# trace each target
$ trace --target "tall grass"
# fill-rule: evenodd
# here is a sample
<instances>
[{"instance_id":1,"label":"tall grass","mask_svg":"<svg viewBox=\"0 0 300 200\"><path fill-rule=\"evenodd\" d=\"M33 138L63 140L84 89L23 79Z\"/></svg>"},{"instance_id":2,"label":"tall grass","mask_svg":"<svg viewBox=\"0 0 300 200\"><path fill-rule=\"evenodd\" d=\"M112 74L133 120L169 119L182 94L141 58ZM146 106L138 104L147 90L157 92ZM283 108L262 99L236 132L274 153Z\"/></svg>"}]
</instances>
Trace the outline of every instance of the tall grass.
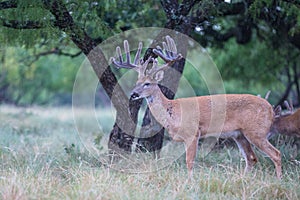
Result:
<instances>
[{"instance_id":1,"label":"tall grass","mask_svg":"<svg viewBox=\"0 0 300 200\"><path fill-rule=\"evenodd\" d=\"M194 171L193 179L188 180L183 156L170 165L161 170L149 173L123 173L104 166L83 146L76 129L82 129L80 137L92 142L100 134L107 135L88 124L89 111L82 111L82 123L76 127L72 117L72 112L70 108L17 108L5 106L0 106L0 199L224 199L300 199L300 167L296 162L291 162L283 157L283 179L280 181L275 178L274 167L271 161L257 152L260 161L251 173L244 175L243 170L245 164L237 149L232 147L218 149L213 151L203 158L198 157ZM102 112L99 122L104 120L104 124L112 125L108 123L114 118ZM103 127L102 131L110 128Z\"/></svg>"}]
</instances>

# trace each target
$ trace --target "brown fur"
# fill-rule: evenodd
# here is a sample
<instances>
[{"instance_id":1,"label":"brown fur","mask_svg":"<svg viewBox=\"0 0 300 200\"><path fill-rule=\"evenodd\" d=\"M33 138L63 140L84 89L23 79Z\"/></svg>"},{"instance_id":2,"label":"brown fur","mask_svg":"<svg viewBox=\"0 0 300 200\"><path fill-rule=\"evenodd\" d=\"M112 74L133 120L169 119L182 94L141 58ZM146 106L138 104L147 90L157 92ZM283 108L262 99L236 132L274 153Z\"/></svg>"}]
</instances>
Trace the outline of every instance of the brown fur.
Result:
<instances>
[{"instance_id":1,"label":"brown fur","mask_svg":"<svg viewBox=\"0 0 300 200\"><path fill-rule=\"evenodd\" d=\"M140 98L146 97L150 109L153 115L160 124L166 128L169 134L175 141L184 142L186 149L186 161L190 176L191 176L199 138L209 136L232 137L236 142L246 160L245 172L250 170L257 161L257 159L252 149L251 143L268 155L272 160L276 169L277 177L281 178L281 156L279 151L271 145L267 139L274 117L273 107L264 99L252 95L244 94L238 94L218 95L184 98L173 100L168 99L162 94L155 80L145 77L139 79L133 93L138 94ZM144 87L144 82L151 82L151 86Z\"/></svg>"},{"instance_id":2,"label":"brown fur","mask_svg":"<svg viewBox=\"0 0 300 200\"><path fill-rule=\"evenodd\" d=\"M285 135L291 136L295 136L300 137L300 110L299 108L296 112L286 115L282 115L278 117L276 117L273 125L272 126L272 133L275 134L279 133Z\"/></svg>"}]
</instances>

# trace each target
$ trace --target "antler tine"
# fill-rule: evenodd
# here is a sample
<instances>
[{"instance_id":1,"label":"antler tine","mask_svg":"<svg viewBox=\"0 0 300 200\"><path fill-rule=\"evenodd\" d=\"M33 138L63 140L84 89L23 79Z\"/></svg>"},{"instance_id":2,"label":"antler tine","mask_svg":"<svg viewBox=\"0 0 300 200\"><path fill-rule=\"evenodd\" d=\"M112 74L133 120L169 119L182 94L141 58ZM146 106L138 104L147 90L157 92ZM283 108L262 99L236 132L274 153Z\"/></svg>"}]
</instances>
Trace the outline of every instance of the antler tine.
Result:
<instances>
[{"instance_id":1,"label":"antler tine","mask_svg":"<svg viewBox=\"0 0 300 200\"><path fill-rule=\"evenodd\" d=\"M290 112L288 113L293 113L293 105L291 101L290 100L290 104L286 99L284 102L284 104L288 110Z\"/></svg>"},{"instance_id":2,"label":"antler tine","mask_svg":"<svg viewBox=\"0 0 300 200\"><path fill-rule=\"evenodd\" d=\"M163 67L160 67L159 68L157 59L153 58L151 58L152 63L152 67L148 72L147 74L151 75L152 74L153 74L158 71L163 69ZM148 60L150 61L149 58Z\"/></svg>"},{"instance_id":3,"label":"antler tine","mask_svg":"<svg viewBox=\"0 0 300 200\"><path fill-rule=\"evenodd\" d=\"M116 53L119 59L120 63L123 63L124 62L123 59L121 51L121 49L118 45L118 47L116 47ZM113 62L116 64L118 63Z\"/></svg>"},{"instance_id":4,"label":"antler tine","mask_svg":"<svg viewBox=\"0 0 300 200\"><path fill-rule=\"evenodd\" d=\"M132 66L130 65L131 63L131 59L130 55L129 44L127 40L124 40L124 48L126 56L127 64L128 65Z\"/></svg>"},{"instance_id":5,"label":"antler tine","mask_svg":"<svg viewBox=\"0 0 300 200\"><path fill-rule=\"evenodd\" d=\"M177 48L175 42L170 36L166 36L167 43L169 44L169 49L171 54L176 53L177 53Z\"/></svg>"},{"instance_id":6,"label":"antler tine","mask_svg":"<svg viewBox=\"0 0 300 200\"><path fill-rule=\"evenodd\" d=\"M274 110L275 116L276 117L280 117L281 116L282 108L279 104Z\"/></svg>"},{"instance_id":7,"label":"antler tine","mask_svg":"<svg viewBox=\"0 0 300 200\"><path fill-rule=\"evenodd\" d=\"M150 61L151 62L152 61L153 63L154 59L150 56L146 61L142 63L138 71L139 76L144 76L145 74L145 72Z\"/></svg>"},{"instance_id":8,"label":"antler tine","mask_svg":"<svg viewBox=\"0 0 300 200\"><path fill-rule=\"evenodd\" d=\"M140 41L137 52L135 56L134 62L132 63L131 61L129 44L127 40L124 40L124 49L126 56L126 61L124 61L122 56L121 49L119 46L116 49L116 53L119 61L118 61L113 57L111 57L111 61L117 68L121 68L134 69L137 71L139 71L138 67L139 65L140 60L140 56L142 49L142 44Z\"/></svg>"},{"instance_id":9,"label":"antler tine","mask_svg":"<svg viewBox=\"0 0 300 200\"><path fill-rule=\"evenodd\" d=\"M165 50L166 57L170 57L170 55L171 49L170 51L169 47L166 42L163 42L162 44L163 46L164 51Z\"/></svg>"},{"instance_id":10,"label":"antler tine","mask_svg":"<svg viewBox=\"0 0 300 200\"><path fill-rule=\"evenodd\" d=\"M139 42L139 44L137 52L135 56L134 62L135 66L136 64L137 66L140 61L140 57L143 45L142 46L142 42Z\"/></svg>"},{"instance_id":11,"label":"antler tine","mask_svg":"<svg viewBox=\"0 0 300 200\"><path fill-rule=\"evenodd\" d=\"M290 106L287 100L285 100L284 103L285 107L291 112L292 111Z\"/></svg>"},{"instance_id":12,"label":"antler tine","mask_svg":"<svg viewBox=\"0 0 300 200\"><path fill-rule=\"evenodd\" d=\"M169 64L171 63L167 63L161 66L158 65L158 60L155 58L150 59L152 60L152 67L148 72L147 74L149 75L153 75L157 72L163 70L165 70L169 68Z\"/></svg>"},{"instance_id":13,"label":"antler tine","mask_svg":"<svg viewBox=\"0 0 300 200\"><path fill-rule=\"evenodd\" d=\"M290 103L291 112L295 111L294 110L293 103L291 99L290 100L289 104Z\"/></svg>"},{"instance_id":14,"label":"antler tine","mask_svg":"<svg viewBox=\"0 0 300 200\"><path fill-rule=\"evenodd\" d=\"M270 90L266 93L265 98L267 101L270 95L271 91Z\"/></svg>"}]
</instances>

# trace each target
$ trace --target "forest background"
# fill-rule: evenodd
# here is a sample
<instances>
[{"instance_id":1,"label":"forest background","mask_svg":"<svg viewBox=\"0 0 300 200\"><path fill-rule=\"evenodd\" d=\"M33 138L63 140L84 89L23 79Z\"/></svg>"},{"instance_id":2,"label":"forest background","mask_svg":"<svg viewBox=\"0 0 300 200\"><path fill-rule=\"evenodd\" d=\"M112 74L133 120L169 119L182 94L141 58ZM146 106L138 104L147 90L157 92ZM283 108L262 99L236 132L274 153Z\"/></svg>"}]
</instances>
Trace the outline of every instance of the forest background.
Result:
<instances>
[{"instance_id":1,"label":"forest background","mask_svg":"<svg viewBox=\"0 0 300 200\"><path fill-rule=\"evenodd\" d=\"M157 1L52 1L61 5L58 9L67 9L71 16L76 28L81 29L72 31L70 27L64 27L64 20L58 20L58 16L53 16L46 2L23 0L0 1L0 39L1 43L0 56L0 102L21 106L36 105L70 105L72 100L72 91L77 71L85 58L83 50L79 48L71 34L86 34L97 44L112 36L127 30L142 27L167 27L172 23L182 24L179 18L184 16L190 19L188 35L205 47L220 71L227 93L248 93L265 95L268 90L272 91L269 100L273 105L282 104L285 99L291 99L294 105L299 105L299 83L300 69L299 65L300 27L299 5L297 1L274 1L270 0L258 1L244 1L234 0L230 3L222 1L175 1L171 2ZM185 78L190 82L197 95L207 94L205 85L201 84L190 67L186 67L184 73ZM105 99L106 94L100 84L97 99ZM184 5L190 5L189 14L184 13ZM100 101L106 105L111 104L107 101ZM169 13L174 10L173 16Z\"/></svg>"}]
</instances>

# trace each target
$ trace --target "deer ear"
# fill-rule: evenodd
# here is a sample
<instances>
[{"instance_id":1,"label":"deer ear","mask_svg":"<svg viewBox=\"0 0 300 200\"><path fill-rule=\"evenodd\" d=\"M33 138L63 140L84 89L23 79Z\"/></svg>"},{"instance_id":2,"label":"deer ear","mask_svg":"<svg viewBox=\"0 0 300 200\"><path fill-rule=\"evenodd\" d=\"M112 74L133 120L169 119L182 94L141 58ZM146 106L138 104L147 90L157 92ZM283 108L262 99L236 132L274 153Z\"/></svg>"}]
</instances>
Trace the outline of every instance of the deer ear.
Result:
<instances>
[{"instance_id":1,"label":"deer ear","mask_svg":"<svg viewBox=\"0 0 300 200\"><path fill-rule=\"evenodd\" d=\"M155 74L155 79L158 83L159 82L163 79L164 73L164 72L165 71L161 70L156 73Z\"/></svg>"}]
</instances>

